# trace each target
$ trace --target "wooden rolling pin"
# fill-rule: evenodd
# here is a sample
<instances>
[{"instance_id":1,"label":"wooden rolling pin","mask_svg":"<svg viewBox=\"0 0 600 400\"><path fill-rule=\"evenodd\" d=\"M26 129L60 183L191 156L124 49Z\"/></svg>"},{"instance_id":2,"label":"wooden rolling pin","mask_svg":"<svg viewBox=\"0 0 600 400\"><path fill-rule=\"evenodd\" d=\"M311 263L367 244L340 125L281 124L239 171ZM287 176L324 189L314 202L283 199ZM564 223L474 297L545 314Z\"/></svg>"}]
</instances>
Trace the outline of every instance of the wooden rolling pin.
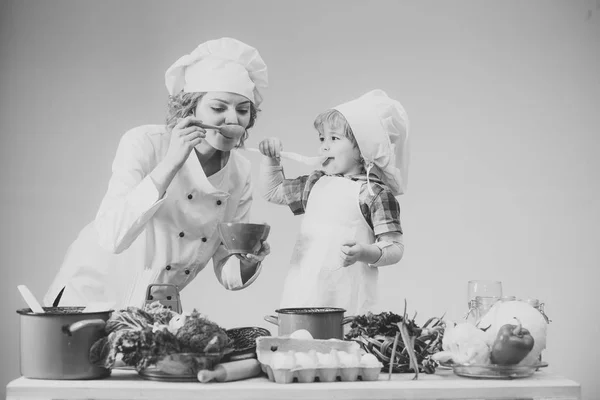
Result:
<instances>
[{"instance_id":1,"label":"wooden rolling pin","mask_svg":"<svg viewBox=\"0 0 600 400\"><path fill-rule=\"evenodd\" d=\"M205 383L214 380L218 382L232 381L250 378L259 375L261 372L260 364L257 359L251 358L253 359L247 359L229 362L216 365L213 370L203 370L199 371L197 376L200 383Z\"/></svg>"}]
</instances>

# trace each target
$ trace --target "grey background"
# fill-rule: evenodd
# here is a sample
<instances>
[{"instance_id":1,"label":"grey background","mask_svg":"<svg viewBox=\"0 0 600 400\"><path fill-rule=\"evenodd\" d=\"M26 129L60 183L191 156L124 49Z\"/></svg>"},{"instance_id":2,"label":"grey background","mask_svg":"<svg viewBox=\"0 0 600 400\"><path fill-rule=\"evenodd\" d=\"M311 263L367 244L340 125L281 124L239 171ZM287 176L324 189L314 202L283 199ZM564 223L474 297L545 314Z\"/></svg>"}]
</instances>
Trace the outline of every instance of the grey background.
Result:
<instances>
[{"instance_id":1,"label":"grey background","mask_svg":"<svg viewBox=\"0 0 600 400\"><path fill-rule=\"evenodd\" d=\"M600 142L600 7L597 1L270 1L5 1L0 2L0 252L2 259L1 388L18 376L18 317L15 310L24 306L15 285L26 284L41 298L80 229L94 217L110 176L110 166L120 136L133 126L164 121L166 98L163 73L176 59L204 41L230 35L258 48L269 67L271 85L248 144L255 145L264 137L281 136L286 149L312 155L319 144L311 122L319 112L378 87L403 103L411 120L412 156L408 192L400 198L407 251L401 263L381 270L382 307L401 313L406 298L410 312L418 311L417 322L444 313L458 321L466 310L466 288L468 279L500 279L507 295L541 298L552 321L545 358L550 370L581 382L586 400L600 396L600 386L596 377L600 320L596 292L600 257L598 253ZM224 292L208 267L182 295L184 308L196 308L226 327L255 325L277 330L262 319L278 306L280 291L300 219L284 208L268 204L256 196L252 219L270 222L272 252L258 281L242 292ZM285 166L288 177L308 171L290 161ZM256 177L260 157L249 153Z\"/></svg>"}]
</instances>

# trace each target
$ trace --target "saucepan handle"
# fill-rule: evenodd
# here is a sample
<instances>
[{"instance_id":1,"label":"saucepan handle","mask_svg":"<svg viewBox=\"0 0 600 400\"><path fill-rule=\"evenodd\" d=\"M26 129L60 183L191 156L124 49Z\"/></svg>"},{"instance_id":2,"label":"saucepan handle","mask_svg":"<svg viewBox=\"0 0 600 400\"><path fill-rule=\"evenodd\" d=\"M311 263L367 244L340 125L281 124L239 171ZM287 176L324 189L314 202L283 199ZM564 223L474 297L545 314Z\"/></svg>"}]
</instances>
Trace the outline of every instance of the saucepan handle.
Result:
<instances>
[{"instance_id":1,"label":"saucepan handle","mask_svg":"<svg viewBox=\"0 0 600 400\"><path fill-rule=\"evenodd\" d=\"M106 325L106 321L99 319L90 319L86 320L82 320L69 325L64 325L62 328L62 332L70 336L75 332L87 327L95 327L102 328Z\"/></svg>"},{"instance_id":2,"label":"saucepan handle","mask_svg":"<svg viewBox=\"0 0 600 400\"><path fill-rule=\"evenodd\" d=\"M266 315L268 316L264 316L264 320L278 326L278 317L276 316L270 315Z\"/></svg>"}]
</instances>

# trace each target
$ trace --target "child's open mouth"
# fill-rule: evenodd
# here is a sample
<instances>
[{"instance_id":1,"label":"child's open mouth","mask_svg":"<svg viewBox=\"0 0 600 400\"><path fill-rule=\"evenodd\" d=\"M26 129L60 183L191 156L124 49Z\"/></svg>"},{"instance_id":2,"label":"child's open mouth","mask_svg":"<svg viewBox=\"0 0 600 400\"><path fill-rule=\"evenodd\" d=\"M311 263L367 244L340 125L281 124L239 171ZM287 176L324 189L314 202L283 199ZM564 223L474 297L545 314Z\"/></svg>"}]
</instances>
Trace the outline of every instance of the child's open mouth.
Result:
<instances>
[{"instance_id":1,"label":"child's open mouth","mask_svg":"<svg viewBox=\"0 0 600 400\"><path fill-rule=\"evenodd\" d=\"M333 157L329 157L327 158L323 161L322 166L324 166L324 167L328 165L334 158Z\"/></svg>"}]
</instances>

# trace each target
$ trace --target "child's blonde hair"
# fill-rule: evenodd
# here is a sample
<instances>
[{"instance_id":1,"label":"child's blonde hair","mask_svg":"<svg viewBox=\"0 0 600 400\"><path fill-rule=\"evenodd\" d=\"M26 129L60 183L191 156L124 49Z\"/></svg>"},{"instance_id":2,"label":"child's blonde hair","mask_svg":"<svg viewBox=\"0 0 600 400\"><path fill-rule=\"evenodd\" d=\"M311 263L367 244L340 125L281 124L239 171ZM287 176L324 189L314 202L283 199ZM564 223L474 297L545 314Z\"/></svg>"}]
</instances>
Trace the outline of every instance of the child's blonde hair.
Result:
<instances>
[{"instance_id":1,"label":"child's blonde hair","mask_svg":"<svg viewBox=\"0 0 600 400\"><path fill-rule=\"evenodd\" d=\"M345 137L351 141L356 148L358 145L352 130L345 117L338 111L334 109L330 109L322 113L317 116L314 122L314 126L317 131L321 134L323 134L324 129L327 125L327 127L336 129L340 127L343 132Z\"/></svg>"},{"instance_id":2,"label":"child's blonde hair","mask_svg":"<svg viewBox=\"0 0 600 400\"><path fill-rule=\"evenodd\" d=\"M330 109L320 114L315 118L314 125L315 129L321 134L323 134L324 128L328 127L331 129L341 129L345 137L349 139L355 148L359 148L360 149L350 126L343 114L334 109ZM355 160L361 165L363 172L365 171L364 160L361 153L359 160Z\"/></svg>"},{"instance_id":3,"label":"child's blonde hair","mask_svg":"<svg viewBox=\"0 0 600 400\"><path fill-rule=\"evenodd\" d=\"M168 110L166 120L166 124L169 131L175 126L180 118L185 118L191 115L193 115L200 100L205 94L205 92L180 92L177 94L169 97L168 106ZM249 136L248 131L254 124L259 110L256 107L253 103L250 103L250 120L245 132L236 147L243 147L245 141Z\"/></svg>"}]
</instances>

